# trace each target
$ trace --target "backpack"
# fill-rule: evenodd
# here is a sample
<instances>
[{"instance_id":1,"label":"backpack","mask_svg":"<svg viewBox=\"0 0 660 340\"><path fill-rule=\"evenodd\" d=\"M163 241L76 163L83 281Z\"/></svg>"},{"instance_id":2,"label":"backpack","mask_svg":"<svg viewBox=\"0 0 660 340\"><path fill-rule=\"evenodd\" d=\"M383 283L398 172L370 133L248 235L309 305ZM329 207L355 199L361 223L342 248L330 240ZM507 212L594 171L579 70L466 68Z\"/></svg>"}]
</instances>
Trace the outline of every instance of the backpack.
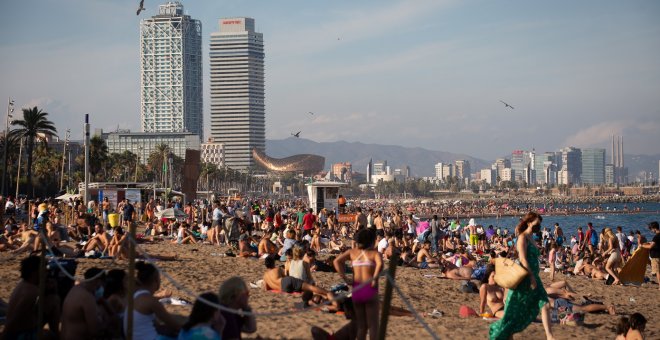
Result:
<instances>
[{"instance_id":1,"label":"backpack","mask_svg":"<svg viewBox=\"0 0 660 340\"><path fill-rule=\"evenodd\" d=\"M598 235L595 231L595 230L591 232L590 242L592 246L596 246L598 245L598 241L599 239Z\"/></svg>"}]
</instances>

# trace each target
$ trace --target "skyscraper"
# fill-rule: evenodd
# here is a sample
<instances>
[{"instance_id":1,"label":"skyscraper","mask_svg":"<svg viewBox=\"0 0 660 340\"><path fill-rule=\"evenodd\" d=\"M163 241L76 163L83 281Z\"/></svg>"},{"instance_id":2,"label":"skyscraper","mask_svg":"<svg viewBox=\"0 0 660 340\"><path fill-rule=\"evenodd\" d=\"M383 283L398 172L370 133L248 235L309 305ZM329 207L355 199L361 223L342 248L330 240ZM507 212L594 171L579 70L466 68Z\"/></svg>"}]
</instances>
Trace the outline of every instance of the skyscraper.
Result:
<instances>
[{"instance_id":1,"label":"skyscraper","mask_svg":"<svg viewBox=\"0 0 660 340\"><path fill-rule=\"evenodd\" d=\"M581 150L573 147L566 147L561 150L562 156L562 165L560 169L561 174L559 180L559 184L576 184L580 183L582 170L582 157Z\"/></svg>"},{"instance_id":2,"label":"skyscraper","mask_svg":"<svg viewBox=\"0 0 660 340\"><path fill-rule=\"evenodd\" d=\"M198 135L201 141L203 133L201 32L201 22L184 14L183 6L180 2L172 1L159 6L159 14L143 20L140 25L141 101L141 127L143 132L190 132Z\"/></svg>"},{"instance_id":3,"label":"skyscraper","mask_svg":"<svg viewBox=\"0 0 660 340\"><path fill-rule=\"evenodd\" d=\"M225 144L225 159L227 166L233 169L242 170L255 166L251 151L254 147L265 152L265 105L264 82L264 53L263 34L255 31L255 23L253 18L238 17L219 20L219 32L212 32L210 40L211 135L216 141Z\"/></svg>"},{"instance_id":4,"label":"skyscraper","mask_svg":"<svg viewBox=\"0 0 660 340\"><path fill-rule=\"evenodd\" d=\"M583 184L594 185L605 184L605 149L582 149L582 173L581 180Z\"/></svg>"},{"instance_id":5,"label":"skyscraper","mask_svg":"<svg viewBox=\"0 0 660 340\"><path fill-rule=\"evenodd\" d=\"M463 180L467 178L469 182L471 171L470 165L469 161L465 160L456 160L455 163L455 174L459 179Z\"/></svg>"}]
</instances>

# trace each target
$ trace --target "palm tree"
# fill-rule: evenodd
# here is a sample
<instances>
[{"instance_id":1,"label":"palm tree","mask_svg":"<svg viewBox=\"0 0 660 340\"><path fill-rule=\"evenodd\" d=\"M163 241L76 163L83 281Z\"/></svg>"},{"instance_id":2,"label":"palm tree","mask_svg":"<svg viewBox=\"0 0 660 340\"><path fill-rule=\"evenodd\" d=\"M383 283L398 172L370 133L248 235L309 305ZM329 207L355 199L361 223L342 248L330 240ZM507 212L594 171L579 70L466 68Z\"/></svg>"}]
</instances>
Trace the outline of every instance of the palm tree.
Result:
<instances>
[{"instance_id":1,"label":"palm tree","mask_svg":"<svg viewBox=\"0 0 660 340\"><path fill-rule=\"evenodd\" d=\"M41 110L36 107L30 108L22 109L23 115L23 119L14 121L12 124L18 127L17 132L20 136L25 138L27 146L26 150L27 156L27 194L30 198L32 194L32 169L34 144L37 137L42 138L45 142L45 137L51 137L55 135L57 131L53 123L47 118L48 113Z\"/></svg>"}]
</instances>

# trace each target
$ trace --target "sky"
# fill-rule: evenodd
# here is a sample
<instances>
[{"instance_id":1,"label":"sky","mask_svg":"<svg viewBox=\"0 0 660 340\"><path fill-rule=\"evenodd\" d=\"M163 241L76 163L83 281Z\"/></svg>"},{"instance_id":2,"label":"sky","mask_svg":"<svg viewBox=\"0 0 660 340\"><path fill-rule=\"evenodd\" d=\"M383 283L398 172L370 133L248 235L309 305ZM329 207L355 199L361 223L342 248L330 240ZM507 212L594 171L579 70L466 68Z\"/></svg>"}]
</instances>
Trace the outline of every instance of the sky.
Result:
<instances>
[{"instance_id":1,"label":"sky","mask_svg":"<svg viewBox=\"0 0 660 340\"><path fill-rule=\"evenodd\" d=\"M293 132L301 131L301 137L321 142L342 140L407 146L462 153L490 160L518 149L555 150L565 146L588 147L607 147L612 134L624 135L626 154L660 154L660 1L513 1L383 0L344 1L296 0L183 0L186 13L202 22L205 130L208 137L209 113L208 49L210 33L217 31L219 18L239 16L253 17L265 40L266 104L267 139L286 139ZM137 0L9 0L3 4L3 18L0 22L0 99L13 98L17 108L37 106L50 114L62 137L69 128L73 139L82 139L83 115L89 112L92 128L140 130L139 21L155 14L161 1L145 0L146 11L136 17ZM508 109L499 100L509 103L516 109Z\"/></svg>"}]
</instances>

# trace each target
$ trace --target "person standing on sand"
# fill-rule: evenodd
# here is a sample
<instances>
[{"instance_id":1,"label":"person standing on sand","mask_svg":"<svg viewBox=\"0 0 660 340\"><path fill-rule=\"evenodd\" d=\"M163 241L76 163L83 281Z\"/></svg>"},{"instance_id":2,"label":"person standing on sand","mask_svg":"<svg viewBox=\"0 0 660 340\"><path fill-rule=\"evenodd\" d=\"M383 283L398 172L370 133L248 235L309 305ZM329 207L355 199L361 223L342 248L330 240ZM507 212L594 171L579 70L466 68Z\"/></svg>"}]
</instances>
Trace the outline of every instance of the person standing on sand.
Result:
<instances>
[{"instance_id":1,"label":"person standing on sand","mask_svg":"<svg viewBox=\"0 0 660 340\"><path fill-rule=\"evenodd\" d=\"M551 328L550 319L550 309L548 303L548 297L539 275L539 251L536 247L533 240L533 234L538 232L542 219L540 215L534 212L527 212L516 228L517 239L516 246L518 252L520 263L528 272L527 276L521 281L515 289L510 289L505 300L504 317L490 326L489 339L510 339L514 333L522 332L531 322L535 320L540 310L542 314L542 320L547 339L554 339Z\"/></svg>"},{"instance_id":2,"label":"person standing on sand","mask_svg":"<svg viewBox=\"0 0 660 340\"><path fill-rule=\"evenodd\" d=\"M649 227L652 232L655 232L651 242L642 245L642 247L650 250L650 256L651 260L652 272L655 273L657 282L660 284L660 227L659 222L656 221L649 223Z\"/></svg>"}]
</instances>

